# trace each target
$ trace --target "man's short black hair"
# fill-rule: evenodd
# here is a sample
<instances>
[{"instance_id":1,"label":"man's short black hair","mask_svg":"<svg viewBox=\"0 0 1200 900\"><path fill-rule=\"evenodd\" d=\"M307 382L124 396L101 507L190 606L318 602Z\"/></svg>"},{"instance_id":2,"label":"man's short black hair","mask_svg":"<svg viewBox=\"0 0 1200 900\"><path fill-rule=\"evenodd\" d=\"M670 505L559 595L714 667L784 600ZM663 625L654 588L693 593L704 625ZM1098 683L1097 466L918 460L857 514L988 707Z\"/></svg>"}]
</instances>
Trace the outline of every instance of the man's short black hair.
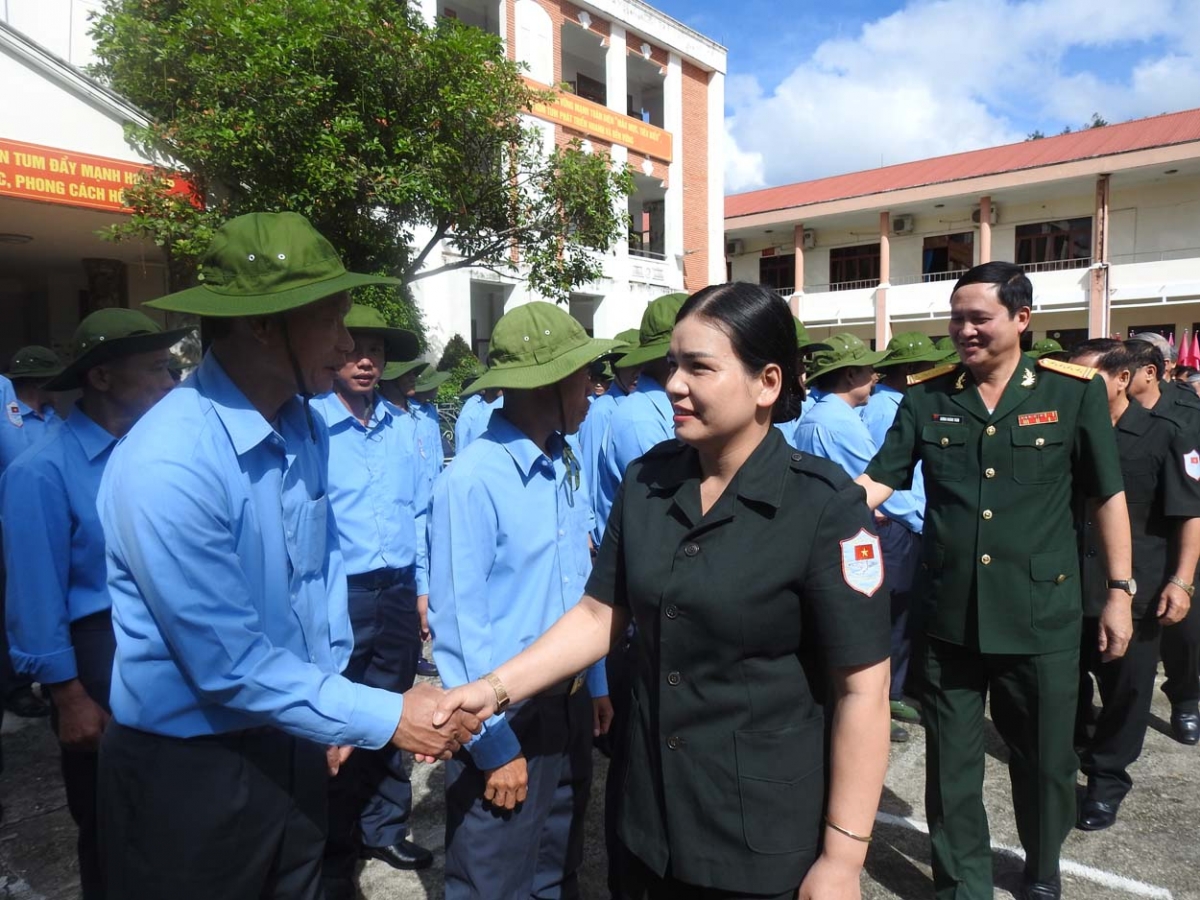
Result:
<instances>
[{"instance_id":1,"label":"man's short black hair","mask_svg":"<svg viewBox=\"0 0 1200 900\"><path fill-rule=\"evenodd\" d=\"M1011 319L1021 307L1032 307L1033 299L1032 284L1022 268L1014 263L1002 261L993 261L975 266L962 275L955 285L951 296L962 287L974 284L988 284L996 286L998 298L1008 311Z\"/></svg>"},{"instance_id":2,"label":"man's short black hair","mask_svg":"<svg viewBox=\"0 0 1200 900\"><path fill-rule=\"evenodd\" d=\"M1155 366L1157 377L1161 380L1164 375L1164 356L1157 346L1147 341L1137 340L1127 340L1124 346L1129 353L1135 371L1151 365Z\"/></svg>"},{"instance_id":3,"label":"man's short black hair","mask_svg":"<svg viewBox=\"0 0 1200 900\"><path fill-rule=\"evenodd\" d=\"M1132 356L1121 341L1110 338L1096 338L1080 343L1071 350L1071 359L1077 359L1087 357L1096 357L1092 364L1095 368L1109 375L1116 375L1123 370L1132 371L1138 367L1133 363Z\"/></svg>"}]
</instances>

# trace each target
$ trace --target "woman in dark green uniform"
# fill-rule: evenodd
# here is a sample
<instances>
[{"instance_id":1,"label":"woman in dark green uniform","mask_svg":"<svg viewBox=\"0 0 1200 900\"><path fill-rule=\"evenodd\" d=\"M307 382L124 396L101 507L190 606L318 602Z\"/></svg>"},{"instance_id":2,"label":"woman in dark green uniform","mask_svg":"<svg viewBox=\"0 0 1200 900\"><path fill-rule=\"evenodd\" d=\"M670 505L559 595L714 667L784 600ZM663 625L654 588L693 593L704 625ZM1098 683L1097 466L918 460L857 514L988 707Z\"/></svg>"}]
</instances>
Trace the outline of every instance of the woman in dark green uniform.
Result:
<instances>
[{"instance_id":1,"label":"woman in dark green uniform","mask_svg":"<svg viewBox=\"0 0 1200 900\"><path fill-rule=\"evenodd\" d=\"M861 492L835 464L794 451L771 424L796 417L795 333L786 303L765 288L744 283L710 287L692 296L680 310L671 343L672 376L667 384L678 439L661 443L628 469L583 600L523 654L446 697L439 715L459 706L489 715L562 681L602 658L631 615L637 625L635 677L618 832L625 851L623 889L628 898L734 898L859 898L859 879L886 769L889 737L889 619L879 545ZM827 757L825 717L832 716Z\"/></svg>"}]
</instances>

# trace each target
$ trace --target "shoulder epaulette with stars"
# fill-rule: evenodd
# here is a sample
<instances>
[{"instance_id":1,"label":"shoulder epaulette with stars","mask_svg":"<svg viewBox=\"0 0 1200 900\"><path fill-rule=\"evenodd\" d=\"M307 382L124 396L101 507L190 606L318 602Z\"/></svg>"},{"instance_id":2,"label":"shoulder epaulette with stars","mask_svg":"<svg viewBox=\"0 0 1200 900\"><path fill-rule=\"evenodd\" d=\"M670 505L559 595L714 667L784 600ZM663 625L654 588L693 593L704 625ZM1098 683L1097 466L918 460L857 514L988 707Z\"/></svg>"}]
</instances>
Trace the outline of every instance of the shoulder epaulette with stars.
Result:
<instances>
[{"instance_id":1,"label":"shoulder epaulette with stars","mask_svg":"<svg viewBox=\"0 0 1200 900\"><path fill-rule=\"evenodd\" d=\"M958 368L959 363L949 363L944 365L938 366L923 372L908 376L907 383L910 387L924 382L950 373L954 371Z\"/></svg>"},{"instance_id":2,"label":"shoulder epaulette with stars","mask_svg":"<svg viewBox=\"0 0 1200 900\"><path fill-rule=\"evenodd\" d=\"M1038 367L1089 382L1099 371L1093 367L1089 367L1050 358L1042 358L1037 361Z\"/></svg>"}]
</instances>

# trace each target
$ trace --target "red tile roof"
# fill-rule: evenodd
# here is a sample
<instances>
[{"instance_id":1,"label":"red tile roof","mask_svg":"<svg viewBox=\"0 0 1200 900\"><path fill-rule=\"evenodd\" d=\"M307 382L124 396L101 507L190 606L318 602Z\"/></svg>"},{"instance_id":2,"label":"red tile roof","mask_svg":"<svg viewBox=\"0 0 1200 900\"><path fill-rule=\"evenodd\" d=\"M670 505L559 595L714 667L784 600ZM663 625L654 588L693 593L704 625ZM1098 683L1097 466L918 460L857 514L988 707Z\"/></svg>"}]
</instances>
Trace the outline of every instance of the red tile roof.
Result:
<instances>
[{"instance_id":1,"label":"red tile roof","mask_svg":"<svg viewBox=\"0 0 1200 900\"><path fill-rule=\"evenodd\" d=\"M725 217L729 218L916 187L1022 170L1200 140L1200 108L1096 128L1091 128L1063 135L922 160L728 196L725 200Z\"/></svg>"}]
</instances>

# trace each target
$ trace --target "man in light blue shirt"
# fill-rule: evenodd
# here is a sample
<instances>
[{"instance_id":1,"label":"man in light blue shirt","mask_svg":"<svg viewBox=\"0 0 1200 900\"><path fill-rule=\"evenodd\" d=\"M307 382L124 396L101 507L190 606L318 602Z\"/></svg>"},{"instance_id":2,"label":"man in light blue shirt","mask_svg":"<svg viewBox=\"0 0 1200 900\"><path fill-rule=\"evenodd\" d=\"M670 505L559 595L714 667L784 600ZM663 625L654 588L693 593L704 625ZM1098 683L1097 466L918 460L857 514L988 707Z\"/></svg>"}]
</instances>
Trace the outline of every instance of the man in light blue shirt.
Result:
<instances>
[{"instance_id":1,"label":"man in light blue shirt","mask_svg":"<svg viewBox=\"0 0 1200 900\"><path fill-rule=\"evenodd\" d=\"M919 462L914 470L911 490L895 493L888 503L889 517L877 521L891 602L891 714L898 722L919 723L919 713L904 700L911 649L908 625L912 586L920 560L925 504L925 494L922 468ZM885 359L875 366L879 379L866 405L860 408L862 418L876 447L881 447L885 436L892 424L908 386L908 378L929 368L944 357L927 336L918 331L896 334L888 344Z\"/></svg>"},{"instance_id":2,"label":"man in light blue shirt","mask_svg":"<svg viewBox=\"0 0 1200 900\"><path fill-rule=\"evenodd\" d=\"M353 648L344 563L329 498L327 430L309 408L312 395L327 392L353 343L343 324L352 287L395 280L346 272L332 245L294 213L259 213L237 217L219 228L199 265L200 286L150 302L152 307L210 318L211 347L196 372L146 415L113 451L99 491L98 508L105 535L116 647L111 700L113 719L102 738L99 797L103 857L109 895L124 900L211 900L218 897L280 897L321 900L328 771L336 772L351 748L377 749L389 743L428 756L447 756L479 725L467 718L439 731L431 726L438 690L418 684L402 696L343 678Z\"/></svg>"},{"instance_id":3,"label":"man in light blue shirt","mask_svg":"<svg viewBox=\"0 0 1200 900\"><path fill-rule=\"evenodd\" d=\"M593 510L597 508L598 463L610 420L617 408L636 387L639 367L619 366L613 364L613 377L605 393L591 402L587 416L579 430L578 438L581 449L581 462L585 479L589 485ZM638 329L630 329L616 334L615 340L619 342L617 349L606 357L615 362L626 351L637 343L639 334ZM596 527L593 532L593 541L598 548L603 528Z\"/></svg>"},{"instance_id":4,"label":"man in light blue shirt","mask_svg":"<svg viewBox=\"0 0 1200 900\"><path fill-rule=\"evenodd\" d=\"M642 316L637 346L616 361L617 366L640 368L636 388L612 415L597 461L597 487L594 491L595 499L596 535L602 539L606 522L627 466L658 443L674 438L673 412L664 387L671 372L667 357L676 316L688 296L683 293L672 293L657 298L648 305Z\"/></svg>"},{"instance_id":5,"label":"man in light blue shirt","mask_svg":"<svg viewBox=\"0 0 1200 900\"><path fill-rule=\"evenodd\" d=\"M51 396L45 387L46 382L63 371L63 367L57 355L48 348L32 345L16 351L10 363L8 377L12 397L4 397L4 417L0 424L0 475L26 449L39 441L60 419L53 405Z\"/></svg>"},{"instance_id":6,"label":"man in light blue shirt","mask_svg":"<svg viewBox=\"0 0 1200 900\"><path fill-rule=\"evenodd\" d=\"M484 392L473 394L465 400L455 424L455 454L459 454L487 429L492 414L495 410L503 408L504 403L503 392L498 389L490 389Z\"/></svg>"},{"instance_id":7,"label":"man in light blue shirt","mask_svg":"<svg viewBox=\"0 0 1200 900\"><path fill-rule=\"evenodd\" d=\"M101 900L106 896L100 867L96 801L98 748L107 719L114 648L102 530L96 508L96 494L112 448L143 414L172 389L169 347L187 335L188 330L165 332L142 312L114 307L92 313L79 324L74 337L74 363L41 386L46 391L82 390L82 396L64 423L52 429L6 469L0 480L0 517L11 524L4 536L8 594L6 623L15 669L46 687L52 700L51 724L60 745L62 771L69 809L78 828L77 853L83 900Z\"/></svg>"},{"instance_id":8,"label":"man in light blue shirt","mask_svg":"<svg viewBox=\"0 0 1200 900\"><path fill-rule=\"evenodd\" d=\"M807 369L808 358L819 349L827 349L827 345L812 340L805 325L798 319L794 319L797 343L797 367L798 377L804 398L797 417L789 421L775 424L790 445L795 446L795 433L801 419L815 404L821 392L808 384Z\"/></svg>"},{"instance_id":9,"label":"man in light blue shirt","mask_svg":"<svg viewBox=\"0 0 1200 900\"><path fill-rule=\"evenodd\" d=\"M489 353L490 368L471 388L504 388L506 401L482 437L460 454L435 485L430 526L430 615L436 661L446 687L467 684L533 642L580 600L591 565L588 539L590 508L578 461L566 441L587 415L588 364L614 343L591 339L576 321L552 303L534 302L509 311L495 326ZM592 737L607 728L610 709L602 666L594 666L587 675L588 693L581 690L582 676L492 718L468 748L446 764L446 900L578 896L578 869L582 861L583 819L590 787Z\"/></svg>"},{"instance_id":10,"label":"man in light blue shirt","mask_svg":"<svg viewBox=\"0 0 1200 900\"><path fill-rule=\"evenodd\" d=\"M427 596L426 525L429 483L416 451L415 423L411 411L398 409L376 391L386 360L412 360L420 350L414 333L387 326L381 312L355 303L344 320L355 347L335 377L333 391L312 401L329 432L328 498L336 523L348 581L348 608L353 634L353 651L343 675L354 682L395 692L405 692L414 682L421 647L417 595ZM329 830L323 871L327 900L354 900L353 870L360 856L379 859L398 869L424 869L432 863L432 853L407 839L413 794L401 750L389 744L378 750L364 750L352 755L330 784Z\"/></svg>"}]
</instances>

